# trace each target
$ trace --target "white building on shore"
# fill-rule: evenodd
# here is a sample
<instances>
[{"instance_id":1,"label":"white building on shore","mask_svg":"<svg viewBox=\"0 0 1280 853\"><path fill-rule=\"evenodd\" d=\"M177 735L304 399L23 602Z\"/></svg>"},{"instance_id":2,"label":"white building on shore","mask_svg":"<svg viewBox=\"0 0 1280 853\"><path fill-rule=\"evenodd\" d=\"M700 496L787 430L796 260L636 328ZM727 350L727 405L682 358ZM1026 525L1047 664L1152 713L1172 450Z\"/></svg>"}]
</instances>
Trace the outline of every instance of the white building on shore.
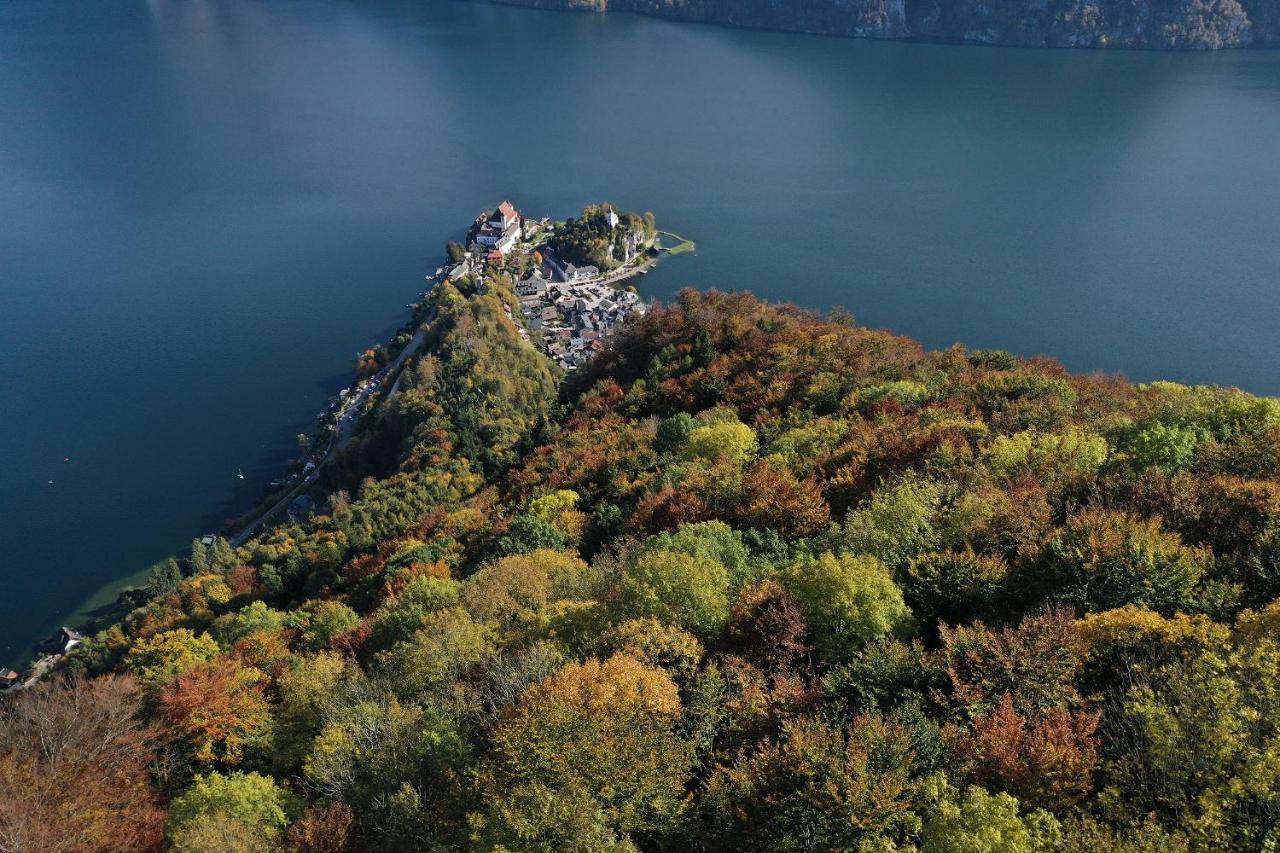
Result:
<instances>
[{"instance_id":1,"label":"white building on shore","mask_svg":"<svg viewBox=\"0 0 1280 853\"><path fill-rule=\"evenodd\" d=\"M476 236L476 242L480 245L502 253L505 253L515 246L521 235L521 215L508 200L504 200L483 222Z\"/></svg>"}]
</instances>

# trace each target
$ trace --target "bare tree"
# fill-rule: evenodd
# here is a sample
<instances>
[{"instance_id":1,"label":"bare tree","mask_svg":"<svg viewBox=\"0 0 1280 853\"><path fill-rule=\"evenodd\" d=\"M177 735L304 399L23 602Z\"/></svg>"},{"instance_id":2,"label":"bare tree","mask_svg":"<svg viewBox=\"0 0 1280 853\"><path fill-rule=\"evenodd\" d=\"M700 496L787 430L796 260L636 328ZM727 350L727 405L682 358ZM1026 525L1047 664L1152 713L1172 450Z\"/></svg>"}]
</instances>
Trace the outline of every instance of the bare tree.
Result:
<instances>
[{"instance_id":1,"label":"bare tree","mask_svg":"<svg viewBox=\"0 0 1280 853\"><path fill-rule=\"evenodd\" d=\"M0 834L0 853L39 851L66 853L157 850L163 843L164 813L147 777L157 733L141 718L142 696L133 677L109 676L92 680L46 681L7 698L0 705Z\"/></svg>"}]
</instances>

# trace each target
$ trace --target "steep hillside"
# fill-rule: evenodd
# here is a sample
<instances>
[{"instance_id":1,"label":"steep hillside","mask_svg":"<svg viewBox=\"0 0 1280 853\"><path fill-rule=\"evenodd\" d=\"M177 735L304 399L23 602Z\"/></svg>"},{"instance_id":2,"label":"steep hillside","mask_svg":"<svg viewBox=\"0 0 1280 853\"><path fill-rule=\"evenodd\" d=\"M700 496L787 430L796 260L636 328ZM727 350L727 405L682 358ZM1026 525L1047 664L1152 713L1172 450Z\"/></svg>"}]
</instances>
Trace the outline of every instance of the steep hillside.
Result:
<instances>
[{"instance_id":1,"label":"steep hillside","mask_svg":"<svg viewBox=\"0 0 1280 853\"><path fill-rule=\"evenodd\" d=\"M908 339L735 294L688 292L616 333L607 351L558 386L553 365L518 335L509 283L500 277L439 287L430 339L396 396L371 413L326 505L304 523L278 527L240 548L198 548L179 574L157 576L151 601L71 655L70 670L95 679L22 691L0 718L0 850L45 849L54 836L81 850L140 849L171 843L178 850L755 850L1094 851L1259 850L1280 841L1280 404L1231 390L1071 375L1053 362L958 348L930 353Z\"/></svg>"},{"instance_id":2,"label":"steep hillside","mask_svg":"<svg viewBox=\"0 0 1280 853\"><path fill-rule=\"evenodd\" d=\"M1280 43L1280 4L1275 0L1044 0L818 0L560 0L500 0L509 3L547 9L632 12L704 23L838 36L898 39L912 38L994 45L1202 50Z\"/></svg>"}]
</instances>

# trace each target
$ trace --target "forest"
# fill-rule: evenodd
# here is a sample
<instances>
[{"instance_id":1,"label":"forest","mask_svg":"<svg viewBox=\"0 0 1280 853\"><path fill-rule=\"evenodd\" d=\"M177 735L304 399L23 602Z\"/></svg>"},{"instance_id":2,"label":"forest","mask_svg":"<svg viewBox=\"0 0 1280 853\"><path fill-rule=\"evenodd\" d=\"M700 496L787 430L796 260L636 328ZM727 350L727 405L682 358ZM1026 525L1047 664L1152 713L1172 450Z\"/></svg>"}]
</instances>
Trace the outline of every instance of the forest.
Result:
<instances>
[{"instance_id":1,"label":"forest","mask_svg":"<svg viewBox=\"0 0 1280 853\"><path fill-rule=\"evenodd\" d=\"M140 606L75 650L54 677L4 698L0 710L0 851L355 851L919 851L941 853L1255 851L1280 849L1280 403L1229 389L1070 374L1054 361L959 347L929 353L909 339L738 293L688 290L620 330L590 365L566 377L518 335L509 279L441 284L426 348L406 367L401 392L371 413L330 479L331 497L304 522L279 525L236 549L223 540L156 568Z\"/></svg>"},{"instance_id":2,"label":"forest","mask_svg":"<svg viewBox=\"0 0 1280 853\"><path fill-rule=\"evenodd\" d=\"M594 266L600 270L610 270L630 260L633 255L653 244L656 236L655 220L652 213L642 214L619 211L610 204L586 206L580 218L570 218L556 227L550 241L550 247L559 258L579 266Z\"/></svg>"}]
</instances>

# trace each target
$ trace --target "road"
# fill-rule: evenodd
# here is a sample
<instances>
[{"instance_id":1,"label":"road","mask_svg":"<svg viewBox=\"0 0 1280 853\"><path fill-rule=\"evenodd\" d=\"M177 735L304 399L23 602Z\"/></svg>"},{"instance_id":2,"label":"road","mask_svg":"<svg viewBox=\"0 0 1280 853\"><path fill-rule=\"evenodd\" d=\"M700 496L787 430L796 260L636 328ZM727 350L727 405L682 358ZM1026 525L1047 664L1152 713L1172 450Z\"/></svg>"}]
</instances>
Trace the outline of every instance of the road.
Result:
<instances>
[{"instance_id":1,"label":"road","mask_svg":"<svg viewBox=\"0 0 1280 853\"><path fill-rule=\"evenodd\" d=\"M425 342L428 328L435 318L434 309L418 328L410 341L394 360L375 375L377 379L368 383L345 407L342 415L338 418L323 456L316 463L314 469L304 477L285 495L229 540L232 547L239 547L249 540L267 521L284 508L301 492L308 488L315 482L324 466L333 458L334 453L345 448L350 441L365 404L371 396L382 388L386 381L394 374L396 378L387 396L388 401L398 392L401 375L400 370L406 360L419 350Z\"/></svg>"},{"instance_id":2,"label":"road","mask_svg":"<svg viewBox=\"0 0 1280 853\"><path fill-rule=\"evenodd\" d=\"M574 283L581 285L596 284L609 284L641 274L656 265L660 256L655 256L639 264L629 263L623 267L595 278L582 280ZM543 253L544 261L551 266L562 282L566 281L566 274L563 266L554 253L548 250Z\"/></svg>"}]
</instances>

